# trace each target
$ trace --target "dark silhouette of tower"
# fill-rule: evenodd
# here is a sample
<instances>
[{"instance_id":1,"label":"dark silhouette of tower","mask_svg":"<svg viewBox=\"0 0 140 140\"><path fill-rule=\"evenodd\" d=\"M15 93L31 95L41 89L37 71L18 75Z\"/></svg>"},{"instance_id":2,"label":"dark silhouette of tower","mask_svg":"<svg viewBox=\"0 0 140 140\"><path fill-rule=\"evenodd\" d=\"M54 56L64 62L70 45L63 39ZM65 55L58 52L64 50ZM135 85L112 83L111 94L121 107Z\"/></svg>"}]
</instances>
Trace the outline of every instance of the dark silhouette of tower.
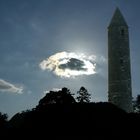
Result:
<instances>
[{"instance_id":1,"label":"dark silhouette of tower","mask_svg":"<svg viewBox=\"0 0 140 140\"><path fill-rule=\"evenodd\" d=\"M129 39L128 25L127 24L123 16L118 8L117 8L108 27L108 86L109 94L108 101L114 104L127 112L132 112L132 97L131 78L130 59Z\"/></svg>"}]
</instances>

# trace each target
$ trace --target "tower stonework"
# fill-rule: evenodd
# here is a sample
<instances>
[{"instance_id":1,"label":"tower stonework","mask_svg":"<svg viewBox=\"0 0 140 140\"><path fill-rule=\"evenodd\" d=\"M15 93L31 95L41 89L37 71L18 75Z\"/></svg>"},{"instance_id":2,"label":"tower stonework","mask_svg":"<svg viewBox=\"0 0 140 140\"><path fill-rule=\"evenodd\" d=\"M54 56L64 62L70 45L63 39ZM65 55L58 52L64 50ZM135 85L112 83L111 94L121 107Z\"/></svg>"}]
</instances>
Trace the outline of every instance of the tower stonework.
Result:
<instances>
[{"instance_id":1,"label":"tower stonework","mask_svg":"<svg viewBox=\"0 0 140 140\"><path fill-rule=\"evenodd\" d=\"M130 58L129 38L128 26L123 16L118 8L117 8L108 27L108 91L108 101L114 104L127 112L132 112L132 97L131 78Z\"/></svg>"}]
</instances>

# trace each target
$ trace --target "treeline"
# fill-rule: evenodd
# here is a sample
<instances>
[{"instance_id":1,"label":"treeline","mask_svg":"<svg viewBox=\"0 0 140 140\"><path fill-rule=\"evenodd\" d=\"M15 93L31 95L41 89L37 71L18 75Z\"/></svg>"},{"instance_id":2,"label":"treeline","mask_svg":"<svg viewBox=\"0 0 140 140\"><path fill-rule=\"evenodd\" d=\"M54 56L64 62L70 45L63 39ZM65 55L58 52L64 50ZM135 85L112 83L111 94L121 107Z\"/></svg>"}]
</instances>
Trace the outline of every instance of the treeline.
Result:
<instances>
[{"instance_id":1,"label":"treeline","mask_svg":"<svg viewBox=\"0 0 140 140\"><path fill-rule=\"evenodd\" d=\"M45 129L48 133L53 132L59 132L60 130L64 133L68 133L71 127L74 132L80 131L84 133L83 131L89 132L90 131L90 127L92 126L92 130L95 129L97 130L102 129L109 131L113 131L111 132L115 134L115 131L119 131L120 134L124 129L125 129L129 128L131 131L131 128L135 128L135 125L139 126L140 124L140 96L139 94L135 101L133 99L134 113L127 113L121 109L117 108L116 106L106 102L102 102L96 103L91 102L91 94L89 94L87 89L85 87L81 87L77 92L76 95L72 93L71 92L68 88L65 87L60 90L56 91L50 91L41 99L36 107L30 110L26 110L18 113L13 116L11 120L7 121L7 115L5 114L0 113L0 128L3 129L12 129L17 128L34 129L32 130L39 129L43 129L45 126ZM62 129L59 128L62 127Z\"/></svg>"}]
</instances>

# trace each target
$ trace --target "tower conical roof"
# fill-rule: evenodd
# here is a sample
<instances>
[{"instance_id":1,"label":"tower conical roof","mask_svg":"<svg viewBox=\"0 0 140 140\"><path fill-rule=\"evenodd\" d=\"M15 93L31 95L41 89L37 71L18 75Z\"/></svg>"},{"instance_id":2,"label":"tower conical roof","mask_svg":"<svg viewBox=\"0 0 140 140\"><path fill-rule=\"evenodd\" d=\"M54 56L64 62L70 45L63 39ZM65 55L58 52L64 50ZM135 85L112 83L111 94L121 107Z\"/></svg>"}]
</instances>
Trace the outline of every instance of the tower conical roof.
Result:
<instances>
[{"instance_id":1,"label":"tower conical roof","mask_svg":"<svg viewBox=\"0 0 140 140\"><path fill-rule=\"evenodd\" d=\"M127 26L128 28L128 26L122 14L119 9L120 8L116 8L116 9L113 16L109 25L109 28L115 26Z\"/></svg>"}]
</instances>

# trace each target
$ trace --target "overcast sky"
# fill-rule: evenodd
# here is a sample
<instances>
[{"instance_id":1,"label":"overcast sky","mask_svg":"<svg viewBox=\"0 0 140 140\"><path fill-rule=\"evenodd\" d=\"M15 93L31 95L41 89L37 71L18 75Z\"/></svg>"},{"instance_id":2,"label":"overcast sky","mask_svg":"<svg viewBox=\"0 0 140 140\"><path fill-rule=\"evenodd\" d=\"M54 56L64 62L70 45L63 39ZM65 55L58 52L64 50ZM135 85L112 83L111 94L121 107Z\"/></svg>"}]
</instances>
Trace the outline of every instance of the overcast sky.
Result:
<instances>
[{"instance_id":1,"label":"overcast sky","mask_svg":"<svg viewBox=\"0 0 140 140\"><path fill-rule=\"evenodd\" d=\"M17 112L35 107L44 95L44 91L48 91L57 88L68 87L73 92L78 91L81 86L85 86L92 95L92 101L107 101L108 85L107 60L107 27L117 6L119 7L125 18L129 26L130 38L131 62L133 97L140 93L139 83L140 77L140 62L139 64L140 56L139 54L140 50L140 20L139 16L140 10L140 2L136 0L63 0L0 0L0 112L8 113L9 117L13 116Z\"/></svg>"}]
</instances>

